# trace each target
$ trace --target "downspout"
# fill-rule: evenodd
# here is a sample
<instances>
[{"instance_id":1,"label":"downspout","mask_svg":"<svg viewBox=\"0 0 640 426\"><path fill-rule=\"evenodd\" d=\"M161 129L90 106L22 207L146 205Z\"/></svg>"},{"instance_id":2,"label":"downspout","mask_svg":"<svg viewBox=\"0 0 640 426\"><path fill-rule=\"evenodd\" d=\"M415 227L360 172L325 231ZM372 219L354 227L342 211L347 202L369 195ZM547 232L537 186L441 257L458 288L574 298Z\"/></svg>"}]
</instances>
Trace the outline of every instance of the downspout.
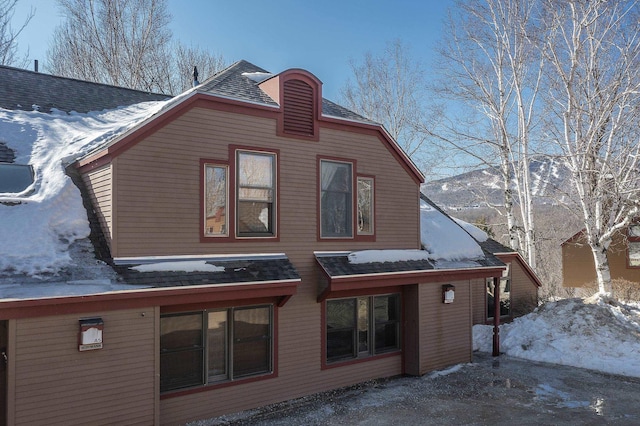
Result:
<instances>
[{"instance_id":1,"label":"downspout","mask_svg":"<svg viewBox=\"0 0 640 426\"><path fill-rule=\"evenodd\" d=\"M500 315L500 278L494 277L494 317L493 326L494 324L493 333L493 351L492 355L496 357L500 355L500 339L499 335Z\"/></svg>"}]
</instances>

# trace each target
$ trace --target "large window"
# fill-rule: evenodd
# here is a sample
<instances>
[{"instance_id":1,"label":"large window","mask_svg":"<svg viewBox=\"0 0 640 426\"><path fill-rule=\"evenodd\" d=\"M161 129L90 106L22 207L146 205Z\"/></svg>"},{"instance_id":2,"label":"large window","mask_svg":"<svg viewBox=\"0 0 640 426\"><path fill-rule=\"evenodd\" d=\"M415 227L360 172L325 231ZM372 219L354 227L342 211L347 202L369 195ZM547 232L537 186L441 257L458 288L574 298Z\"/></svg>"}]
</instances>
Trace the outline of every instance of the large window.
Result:
<instances>
[{"instance_id":1,"label":"large window","mask_svg":"<svg viewBox=\"0 0 640 426\"><path fill-rule=\"evenodd\" d=\"M397 350L400 348L400 317L399 294L370 296L352 298L328 300L326 304L326 357L328 362L361 358Z\"/></svg>"},{"instance_id":2,"label":"large window","mask_svg":"<svg viewBox=\"0 0 640 426\"><path fill-rule=\"evenodd\" d=\"M237 236L251 237L270 236L275 235L275 206L276 184L276 156L272 153L245 151L237 151L236 164L236 179L237 185L236 200Z\"/></svg>"},{"instance_id":3,"label":"large window","mask_svg":"<svg viewBox=\"0 0 640 426\"><path fill-rule=\"evenodd\" d=\"M353 207L353 190L352 163L321 160L320 163L321 174L320 181L320 233L321 237L325 238L338 237L353 237L353 218L352 213Z\"/></svg>"},{"instance_id":4,"label":"large window","mask_svg":"<svg viewBox=\"0 0 640 426\"><path fill-rule=\"evenodd\" d=\"M228 170L227 165L205 164L204 169L205 176L204 189L204 206L205 212L204 235L208 237L213 237L228 236L227 206L228 202Z\"/></svg>"},{"instance_id":5,"label":"large window","mask_svg":"<svg viewBox=\"0 0 640 426\"><path fill-rule=\"evenodd\" d=\"M188 387L204 385L222 381L229 381L252 376L267 374L273 372L273 306L260 306L222 309L218 310L165 314L161 316L160 327L160 386L162 392Z\"/></svg>"},{"instance_id":6,"label":"large window","mask_svg":"<svg viewBox=\"0 0 640 426\"><path fill-rule=\"evenodd\" d=\"M640 267L640 224L635 224L629 225L628 234L628 267Z\"/></svg>"}]
</instances>

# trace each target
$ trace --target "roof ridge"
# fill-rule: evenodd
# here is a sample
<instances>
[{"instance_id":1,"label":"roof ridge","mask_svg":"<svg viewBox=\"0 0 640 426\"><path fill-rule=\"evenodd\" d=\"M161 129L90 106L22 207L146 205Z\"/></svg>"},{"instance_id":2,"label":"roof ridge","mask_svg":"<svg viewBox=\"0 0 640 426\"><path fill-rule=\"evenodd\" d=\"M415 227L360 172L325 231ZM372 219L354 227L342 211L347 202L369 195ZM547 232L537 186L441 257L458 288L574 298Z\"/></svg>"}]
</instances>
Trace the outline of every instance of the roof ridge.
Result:
<instances>
[{"instance_id":1,"label":"roof ridge","mask_svg":"<svg viewBox=\"0 0 640 426\"><path fill-rule=\"evenodd\" d=\"M161 93L136 89L110 84L97 82L88 80L84 80L77 78L63 76L46 73L42 72L38 72L27 69L13 67L4 65L0 65L0 68L4 68L9 70L26 73L39 76L39 77L59 79L68 80L83 83L100 86L145 94L149 94L163 96L172 97L172 95Z\"/></svg>"}]
</instances>

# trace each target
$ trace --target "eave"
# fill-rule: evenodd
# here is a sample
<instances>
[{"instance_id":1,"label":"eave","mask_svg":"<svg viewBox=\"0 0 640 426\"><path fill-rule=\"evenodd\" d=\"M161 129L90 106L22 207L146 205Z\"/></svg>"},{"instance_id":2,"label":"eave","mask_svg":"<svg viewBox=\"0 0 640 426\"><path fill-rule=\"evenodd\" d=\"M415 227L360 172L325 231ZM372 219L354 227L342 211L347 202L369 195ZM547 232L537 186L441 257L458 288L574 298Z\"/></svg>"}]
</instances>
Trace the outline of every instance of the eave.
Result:
<instances>
[{"instance_id":1,"label":"eave","mask_svg":"<svg viewBox=\"0 0 640 426\"><path fill-rule=\"evenodd\" d=\"M43 317L47 316L116 310L169 306L173 305L200 304L225 301L238 301L262 298L276 298L278 306L283 306L296 292L301 279L268 282L248 283L228 285L205 285L140 289L88 295L14 300L0 300L0 319L13 319Z\"/></svg>"}]
</instances>

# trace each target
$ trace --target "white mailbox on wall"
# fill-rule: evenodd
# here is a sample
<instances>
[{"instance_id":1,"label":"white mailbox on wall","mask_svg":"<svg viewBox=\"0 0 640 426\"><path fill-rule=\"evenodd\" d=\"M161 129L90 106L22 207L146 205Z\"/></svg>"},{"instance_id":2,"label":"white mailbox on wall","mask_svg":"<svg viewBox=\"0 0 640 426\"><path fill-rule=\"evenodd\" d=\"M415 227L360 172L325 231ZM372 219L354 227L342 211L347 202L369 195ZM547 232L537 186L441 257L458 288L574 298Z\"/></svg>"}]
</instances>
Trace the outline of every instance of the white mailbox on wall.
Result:
<instances>
[{"instance_id":1,"label":"white mailbox on wall","mask_svg":"<svg viewBox=\"0 0 640 426\"><path fill-rule=\"evenodd\" d=\"M102 318L90 318L88 319L83 319L79 320L79 325L80 327L78 339L79 346L78 347L78 351L85 351L101 349L103 348L103 328L104 324Z\"/></svg>"}]
</instances>

